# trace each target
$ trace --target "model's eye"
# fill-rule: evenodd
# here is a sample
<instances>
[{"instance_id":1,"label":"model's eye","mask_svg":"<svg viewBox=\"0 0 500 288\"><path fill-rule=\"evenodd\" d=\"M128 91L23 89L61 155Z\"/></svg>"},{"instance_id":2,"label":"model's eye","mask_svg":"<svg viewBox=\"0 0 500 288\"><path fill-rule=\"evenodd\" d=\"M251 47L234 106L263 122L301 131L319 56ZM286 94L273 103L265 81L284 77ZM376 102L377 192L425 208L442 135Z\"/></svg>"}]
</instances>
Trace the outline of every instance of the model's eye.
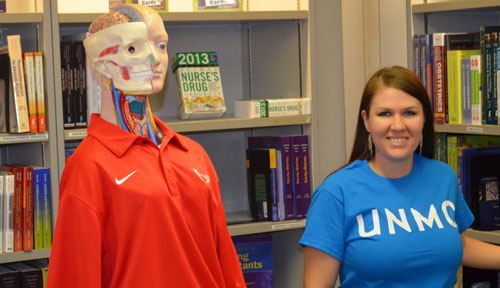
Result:
<instances>
[{"instance_id":1,"label":"model's eye","mask_svg":"<svg viewBox=\"0 0 500 288\"><path fill-rule=\"evenodd\" d=\"M128 51L130 54L134 54L135 52L135 47L134 46L130 46L128 47Z\"/></svg>"}]
</instances>

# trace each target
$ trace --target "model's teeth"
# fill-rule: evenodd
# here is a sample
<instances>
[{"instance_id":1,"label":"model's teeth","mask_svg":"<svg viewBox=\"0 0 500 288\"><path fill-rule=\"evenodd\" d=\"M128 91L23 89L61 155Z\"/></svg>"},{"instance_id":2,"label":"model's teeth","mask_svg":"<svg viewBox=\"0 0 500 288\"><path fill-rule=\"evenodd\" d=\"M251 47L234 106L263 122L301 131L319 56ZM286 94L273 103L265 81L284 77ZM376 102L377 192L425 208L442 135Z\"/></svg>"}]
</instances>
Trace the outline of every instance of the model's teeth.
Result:
<instances>
[{"instance_id":1,"label":"model's teeth","mask_svg":"<svg viewBox=\"0 0 500 288\"><path fill-rule=\"evenodd\" d=\"M402 143L407 139L405 138L390 138L391 141L397 143Z\"/></svg>"},{"instance_id":2,"label":"model's teeth","mask_svg":"<svg viewBox=\"0 0 500 288\"><path fill-rule=\"evenodd\" d=\"M130 73L130 77L135 79L144 78L151 78L153 74L152 71L142 71L144 72L140 72Z\"/></svg>"}]
</instances>

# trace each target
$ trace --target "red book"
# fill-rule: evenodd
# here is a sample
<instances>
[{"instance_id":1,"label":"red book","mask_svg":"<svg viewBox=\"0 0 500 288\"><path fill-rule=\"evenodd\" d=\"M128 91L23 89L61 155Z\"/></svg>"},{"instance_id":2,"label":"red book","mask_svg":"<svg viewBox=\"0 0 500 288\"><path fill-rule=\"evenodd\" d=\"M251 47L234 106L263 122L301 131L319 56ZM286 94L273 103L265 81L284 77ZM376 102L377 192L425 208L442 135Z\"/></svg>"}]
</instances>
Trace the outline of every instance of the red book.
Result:
<instances>
[{"instance_id":1,"label":"red book","mask_svg":"<svg viewBox=\"0 0 500 288\"><path fill-rule=\"evenodd\" d=\"M23 201L24 203L23 194L23 171L22 167L18 167L9 165L0 165L0 170L7 171L15 176L14 193L13 218L14 216L14 252L23 251Z\"/></svg>"},{"instance_id":2,"label":"red book","mask_svg":"<svg viewBox=\"0 0 500 288\"><path fill-rule=\"evenodd\" d=\"M434 75L433 77L434 81L433 85L434 95L434 113L435 123L442 124L446 124L446 117L445 113L446 105L446 79L445 75L446 69L445 33L433 33L433 63Z\"/></svg>"},{"instance_id":3,"label":"red book","mask_svg":"<svg viewBox=\"0 0 500 288\"><path fill-rule=\"evenodd\" d=\"M23 200L24 198L23 207L23 251L29 251L33 250L33 211L34 207L33 174L33 167L21 166L23 170Z\"/></svg>"}]
</instances>

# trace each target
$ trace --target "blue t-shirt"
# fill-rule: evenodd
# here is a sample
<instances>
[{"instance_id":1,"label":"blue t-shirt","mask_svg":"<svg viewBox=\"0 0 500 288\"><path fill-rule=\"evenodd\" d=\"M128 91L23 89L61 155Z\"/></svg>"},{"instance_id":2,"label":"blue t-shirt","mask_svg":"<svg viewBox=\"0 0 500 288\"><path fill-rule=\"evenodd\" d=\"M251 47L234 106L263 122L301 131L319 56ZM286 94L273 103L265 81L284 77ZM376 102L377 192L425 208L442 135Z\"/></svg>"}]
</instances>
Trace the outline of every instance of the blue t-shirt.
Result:
<instances>
[{"instance_id":1,"label":"blue t-shirt","mask_svg":"<svg viewBox=\"0 0 500 288\"><path fill-rule=\"evenodd\" d=\"M358 160L330 176L315 191L308 213L306 228L300 243L323 251L341 261L339 276L343 287L453 287L456 281L456 272L462 260L463 249L460 235L472 224L474 218L459 189L455 172L447 164L414 154L413 168L408 175L395 179L386 178L378 175L370 168L366 160Z\"/></svg>"}]
</instances>

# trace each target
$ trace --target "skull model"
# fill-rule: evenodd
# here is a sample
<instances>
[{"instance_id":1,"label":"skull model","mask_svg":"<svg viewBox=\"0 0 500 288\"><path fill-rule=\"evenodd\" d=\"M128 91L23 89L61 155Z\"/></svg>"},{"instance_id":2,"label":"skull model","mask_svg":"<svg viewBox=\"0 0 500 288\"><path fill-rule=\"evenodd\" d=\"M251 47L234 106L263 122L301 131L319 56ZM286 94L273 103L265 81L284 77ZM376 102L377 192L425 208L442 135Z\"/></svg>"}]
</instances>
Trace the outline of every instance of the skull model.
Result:
<instances>
[{"instance_id":1,"label":"skull model","mask_svg":"<svg viewBox=\"0 0 500 288\"><path fill-rule=\"evenodd\" d=\"M153 91L152 82L153 75L152 66L155 62L151 47L148 43L148 34L145 22L131 22L112 26L94 33L84 40L84 45L87 52L87 56L96 70L105 77L111 80L116 88L127 94L149 94Z\"/></svg>"}]
</instances>

